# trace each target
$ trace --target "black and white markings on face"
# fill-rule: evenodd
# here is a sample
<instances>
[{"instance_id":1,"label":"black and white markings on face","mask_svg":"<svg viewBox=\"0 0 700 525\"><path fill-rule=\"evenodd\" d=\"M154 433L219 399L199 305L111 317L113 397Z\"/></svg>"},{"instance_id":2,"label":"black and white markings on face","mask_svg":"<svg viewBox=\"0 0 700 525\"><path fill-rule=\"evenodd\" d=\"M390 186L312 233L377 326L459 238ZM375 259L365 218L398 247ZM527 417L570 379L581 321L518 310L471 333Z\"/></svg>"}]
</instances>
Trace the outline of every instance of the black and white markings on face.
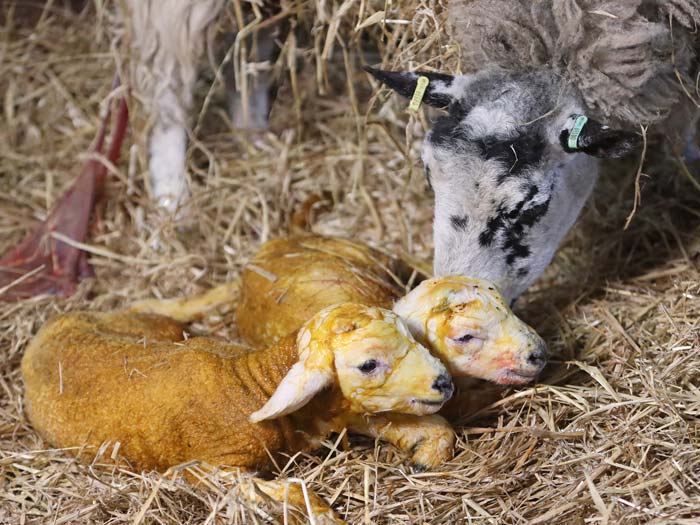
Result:
<instances>
[{"instance_id":1,"label":"black and white markings on face","mask_svg":"<svg viewBox=\"0 0 700 525\"><path fill-rule=\"evenodd\" d=\"M458 215L454 215L450 217L450 221L453 228L457 231L465 231L469 223L469 219L468 215L464 215L460 216Z\"/></svg>"},{"instance_id":2,"label":"black and white markings on face","mask_svg":"<svg viewBox=\"0 0 700 525\"><path fill-rule=\"evenodd\" d=\"M452 230L457 233L479 230L478 245L483 248L493 247L502 251L505 264L516 277L523 278L529 274L528 259L535 255L528 241L528 233L546 214L549 208L553 186L541 179L546 162L545 156L547 148L543 129L533 126L526 130L514 130L508 138L496 134L472 138L470 129L454 117L441 117L431 129L429 140L430 145L447 153L439 156L446 159L465 158L465 164L471 166L473 171L462 177L455 173L451 183L462 183L473 188L473 193L469 195L460 212L449 215L449 223ZM484 202L490 202L489 208L484 209Z\"/></svg>"},{"instance_id":3,"label":"black and white markings on face","mask_svg":"<svg viewBox=\"0 0 700 525\"><path fill-rule=\"evenodd\" d=\"M546 142L540 130L523 131L512 137L504 137L496 135L482 136L471 138L469 132L464 128L459 119L450 116L446 116L438 119L432 127L428 139L433 146L459 154L476 154L482 161L499 163L498 170L497 184L501 184L510 177L516 177L525 173L532 168L537 168L541 166L546 147Z\"/></svg>"},{"instance_id":4,"label":"black and white markings on face","mask_svg":"<svg viewBox=\"0 0 700 525\"><path fill-rule=\"evenodd\" d=\"M430 130L427 140L434 146L450 150L458 151L464 149L469 139L461 123L460 119L454 116L442 116L435 121Z\"/></svg>"},{"instance_id":5,"label":"black and white markings on face","mask_svg":"<svg viewBox=\"0 0 700 525\"><path fill-rule=\"evenodd\" d=\"M426 140L426 146L440 151L443 158L462 158L469 164L473 182L478 182L480 174L488 172L493 184L497 186L514 179L528 179L530 174L542 169L546 163L548 154L547 141L545 137L547 133L547 122L542 120L519 125L515 124L530 115L522 114L522 107L512 111L492 105L481 106L477 104L468 111L462 103L453 103L449 114L439 117L432 125Z\"/></svg>"},{"instance_id":6,"label":"black and white markings on face","mask_svg":"<svg viewBox=\"0 0 700 525\"><path fill-rule=\"evenodd\" d=\"M462 76L443 92L454 96L444 115L434 120L423 144L422 159L429 167L435 202L434 230L436 275L464 274L486 278L496 283L509 299L522 293L541 273L551 259L564 233L574 221L595 182L598 167L586 155L572 154L562 147L561 129L567 129L569 116L584 112L579 94L560 77L539 69L514 73L492 70Z\"/></svg>"},{"instance_id":7,"label":"black and white markings on face","mask_svg":"<svg viewBox=\"0 0 700 525\"><path fill-rule=\"evenodd\" d=\"M548 210L551 199L551 188L545 200L537 202L536 198L540 190L535 184L529 186L526 196L510 208L502 203L497 206L495 213L487 219L486 224L479 237L479 244L483 247L492 246L497 239L500 247L506 255L505 261L508 266L512 268L522 259L527 259L532 253L530 248L525 239L527 232L544 217ZM516 271L519 277L526 276L529 270L525 267L521 267Z\"/></svg>"},{"instance_id":8,"label":"black and white markings on face","mask_svg":"<svg viewBox=\"0 0 700 525\"><path fill-rule=\"evenodd\" d=\"M486 160L495 160L501 162L501 169L496 183L500 184L510 177L517 177L530 168L540 166L545 148L545 140L537 134L524 134L512 139L503 139L496 137L486 137L475 140L482 158Z\"/></svg>"}]
</instances>

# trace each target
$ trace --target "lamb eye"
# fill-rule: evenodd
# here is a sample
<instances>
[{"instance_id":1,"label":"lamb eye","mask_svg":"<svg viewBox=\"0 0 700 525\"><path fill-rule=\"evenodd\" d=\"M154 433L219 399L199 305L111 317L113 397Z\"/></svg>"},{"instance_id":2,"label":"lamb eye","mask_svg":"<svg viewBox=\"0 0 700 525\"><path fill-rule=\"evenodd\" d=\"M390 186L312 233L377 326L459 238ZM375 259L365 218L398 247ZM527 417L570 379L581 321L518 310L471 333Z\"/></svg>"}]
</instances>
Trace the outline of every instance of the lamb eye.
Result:
<instances>
[{"instance_id":1,"label":"lamb eye","mask_svg":"<svg viewBox=\"0 0 700 525\"><path fill-rule=\"evenodd\" d=\"M370 359L361 364L358 368L361 372L367 374L372 372L377 368L378 364L376 360L372 359Z\"/></svg>"},{"instance_id":2,"label":"lamb eye","mask_svg":"<svg viewBox=\"0 0 700 525\"><path fill-rule=\"evenodd\" d=\"M456 339L456 341L460 342L461 343L466 343L474 339L474 336L470 334L466 334Z\"/></svg>"}]
</instances>

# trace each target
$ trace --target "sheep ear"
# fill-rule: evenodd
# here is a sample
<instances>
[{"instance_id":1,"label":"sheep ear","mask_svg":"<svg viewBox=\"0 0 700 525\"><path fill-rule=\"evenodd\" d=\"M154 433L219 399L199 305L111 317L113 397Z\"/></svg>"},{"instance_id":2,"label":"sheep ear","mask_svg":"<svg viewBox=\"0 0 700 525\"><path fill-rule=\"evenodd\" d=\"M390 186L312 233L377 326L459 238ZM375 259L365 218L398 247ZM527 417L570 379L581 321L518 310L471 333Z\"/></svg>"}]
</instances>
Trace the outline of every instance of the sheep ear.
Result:
<instances>
[{"instance_id":1,"label":"sheep ear","mask_svg":"<svg viewBox=\"0 0 700 525\"><path fill-rule=\"evenodd\" d=\"M633 132L623 130L613 129L583 115L571 115L560 134L560 144L567 153L581 152L601 158L621 158L635 150L642 143L639 135Z\"/></svg>"},{"instance_id":2,"label":"sheep ear","mask_svg":"<svg viewBox=\"0 0 700 525\"><path fill-rule=\"evenodd\" d=\"M415 91L418 79L421 75L428 78L429 82L422 100L424 103L437 108L448 108L455 99L449 90L455 80L454 76L429 72L407 72L379 70L368 66L364 66L364 70L372 75L376 79L402 96L410 99Z\"/></svg>"},{"instance_id":3,"label":"sheep ear","mask_svg":"<svg viewBox=\"0 0 700 525\"><path fill-rule=\"evenodd\" d=\"M249 420L254 423L283 416L291 413L304 406L319 392L332 384L334 375L332 361L319 366L318 360L314 360L313 366L309 365L309 359L303 359L292 366L292 367L264 406L259 410L250 415Z\"/></svg>"}]
</instances>

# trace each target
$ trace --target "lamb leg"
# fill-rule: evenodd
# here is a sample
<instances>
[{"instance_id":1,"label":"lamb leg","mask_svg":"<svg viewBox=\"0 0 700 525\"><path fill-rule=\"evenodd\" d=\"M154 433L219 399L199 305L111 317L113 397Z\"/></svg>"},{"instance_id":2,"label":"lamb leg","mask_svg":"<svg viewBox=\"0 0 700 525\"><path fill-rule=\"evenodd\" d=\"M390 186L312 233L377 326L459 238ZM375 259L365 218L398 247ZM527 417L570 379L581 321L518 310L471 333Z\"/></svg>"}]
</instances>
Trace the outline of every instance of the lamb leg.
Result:
<instances>
[{"instance_id":1,"label":"lamb leg","mask_svg":"<svg viewBox=\"0 0 700 525\"><path fill-rule=\"evenodd\" d=\"M411 453L411 463L414 470L418 472L427 470L438 466L445 461L452 459L454 453L455 433L449 422L439 415L418 416L401 414L385 414L381 415L358 415L347 421L347 427L354 432L373 437L389 442L405 452Z\"/></svg>"},{"instance_id":2,"label":"lamb leg","mask_svg":"<svg viewBox=\"0 0 700 525\"><path fill-rule=\"evenodd\" d=\"M258 478L254 478L254 483L257 488L268 497L277 502L286 504L300 510L304 509L308 514L309 521L313 524L320 525L337 525L346 523L337 516L333 510L324 500L311 490L305 488L294 480L275 480L269 481Z\"/></svg>"},{"instance_id":3,"label":"lamb leg","mask_svg":"<svg viewBox=\"0 0 700 525\"><path fill-rule=\"evenodd\" d=\"M196 296L170 299L147 299L135 302L129 308L129 312L156 314L172 318L180 322L187 323L197 320L216 307L226 304L234 305L238 296L239 284L237 280L216 286Z\"/></svg>"},{"instance_id":4,"label":"lamb leg","mask_svg":"<svg viewBox=\"0 0 700 525\"><path fill-rule=\"evenodd\" d=\"M91 212L103 192L107 169L99 160L91 159L86 163L80 176L56 204L46 220L29 233L16 247L5 254L0 260L0 300L15 301L41 294L71 295L82 278L93 276L94 272L88 263L86 252L70 244L70 240L83 243L87 235ZM119 101L117 120L107 157L114 164L118 158L128 122L128 111L125 98L121 97ZM110 112L108 111L103 120L93 149L96 154L102 154Z\"/></svg>"}]
</instances>

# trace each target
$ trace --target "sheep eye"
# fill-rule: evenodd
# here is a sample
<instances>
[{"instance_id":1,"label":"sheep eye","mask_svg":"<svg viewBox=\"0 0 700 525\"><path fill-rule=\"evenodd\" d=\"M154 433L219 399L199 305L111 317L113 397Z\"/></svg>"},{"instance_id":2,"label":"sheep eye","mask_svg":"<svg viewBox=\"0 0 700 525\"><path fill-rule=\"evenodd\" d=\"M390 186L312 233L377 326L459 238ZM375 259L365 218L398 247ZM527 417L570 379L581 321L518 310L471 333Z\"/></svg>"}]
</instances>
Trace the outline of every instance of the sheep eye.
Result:
<instances>
[{"instance_id":1,"label":"sheep eye","mask_svg":"<svg viewBox=\"0 0 700 525\"><path fill-rule=\"evenodd\" d=\"M372 372L377 368L378 364L376 360L372 359L370 359L361 364L358 368L361 372L367 374Z\"/></svg>"},{"instance_id":2,"label":"sheep eye","mask_svg":"<svg viewBox=\"0 0 700 525\"><path fill-rule=\"evenodd\" d=\"M466 343L474 339L474 336L470 334L466 334L456 339L455 340L461 343Z\"/></svg>"}]
</instances>

